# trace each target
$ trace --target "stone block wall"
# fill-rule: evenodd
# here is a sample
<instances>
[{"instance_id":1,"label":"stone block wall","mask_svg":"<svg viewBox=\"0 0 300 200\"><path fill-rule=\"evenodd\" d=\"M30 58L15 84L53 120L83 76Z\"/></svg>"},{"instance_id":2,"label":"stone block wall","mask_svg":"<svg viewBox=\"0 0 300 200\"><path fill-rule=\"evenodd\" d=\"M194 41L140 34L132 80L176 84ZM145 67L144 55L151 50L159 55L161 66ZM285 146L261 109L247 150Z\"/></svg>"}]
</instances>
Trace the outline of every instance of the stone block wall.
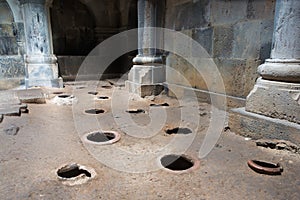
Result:
<instances>
[{"instance_id":1,"label":"stone block wall","mask_svg":"<svg viewBox=\"0 0 300 200\"><path fill-rule=\"evenodd\" d=\"M202 45L213 59L218 68L223 80L227 94L236 97L245 98L249 93L253 87L258 76L256 72L257 68L270 54L272 40L275 0L172 0L167 0L167 4L165 24L166 28L173 29L181 32L189 36ZM191 87L203 90L208 90L203 78L195 72L193 68L185 59L173 54L169 54L167 58L167 65L171 67L183 75L189 82L184 81L178 76L173 76L171 70L167 71L167 82L169 83Z\"/></svg>"}]
</instances>

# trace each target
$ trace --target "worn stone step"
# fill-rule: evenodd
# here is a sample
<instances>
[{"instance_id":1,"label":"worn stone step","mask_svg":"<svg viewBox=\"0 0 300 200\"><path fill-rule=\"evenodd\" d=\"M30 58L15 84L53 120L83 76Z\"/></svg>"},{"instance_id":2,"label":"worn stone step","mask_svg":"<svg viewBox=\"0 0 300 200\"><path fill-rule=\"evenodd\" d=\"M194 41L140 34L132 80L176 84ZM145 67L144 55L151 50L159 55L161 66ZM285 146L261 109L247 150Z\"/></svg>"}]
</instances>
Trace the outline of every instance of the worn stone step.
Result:
<instances>
[{"instance_id":1,"label":"worn stone step","mask_svg":"<svg viewBox=\"0 0 300 200\"><path fill-rule=\"evenodd\" d=\"M0 115L11 116L19 116L21 115L21 111L20 107L16 106L11 106L13 107L1 108L0 109Z\"/></svg>"},{"instance_id":2,"label":"worn stone step","mask_svg":"<svg viewBox=\"0 0 300 200\"><path fill-rule=\"evenodd\" d=\"M45 104L46 102L46 95L44 91L42 89L38 88L39 89L34 89L20 90L16 91L16 94L19 99L22 103L28 103L41 104Z\"/></svg>"}]
</instances>

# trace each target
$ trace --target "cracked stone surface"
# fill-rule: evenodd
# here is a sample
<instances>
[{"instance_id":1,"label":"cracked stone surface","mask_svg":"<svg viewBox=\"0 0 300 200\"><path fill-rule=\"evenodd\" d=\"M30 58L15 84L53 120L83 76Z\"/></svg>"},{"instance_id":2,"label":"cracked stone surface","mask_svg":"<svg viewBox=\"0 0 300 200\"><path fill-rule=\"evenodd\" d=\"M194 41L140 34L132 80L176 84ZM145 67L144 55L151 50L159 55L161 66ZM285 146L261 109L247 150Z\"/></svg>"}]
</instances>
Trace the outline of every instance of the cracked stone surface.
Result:
<instances>
[{"instance_id":1,"label":"cracked stone surface","mask_svg":"<svg viewBox=\"0 0 300 200\"><path fill-rule=\"evenodd\" d=\"M146 173L127 173L112 169L100 162L90 153L90 149L109 152L110 148L119 148L135 153L150 152L164 145L174 138L174 136L165 134L163 129L151 137L143 139L132 136L124 132L122 127L116 123L116 118L122 119L123 113L115 113L117 108L111 109L111 99L104 101L95 101L95 108L105 109L107 112L95 117L84 114L83 110L78 114L82 121L82 125L92 130L96 125L87 121L91 118L96 118L103 124L103 128L120 132L122 140L112 145L104 147L87 145L82 142L81 136L77 131L72 106L59 106L49 102L56 96L49 91L49 97L46 104L29 104L30 113L20 117L6 116L4 121L0 125L0 131L12 124L21 128L15 137L9 137L4 134L0 134L0 199L117 199L300 199L299 187L300 183L300 159L299 154L256 146L256 141L246 141L243 137L236 135L229 130L223 132L215 147L209 155L200 161L200 167L192 172L183 174L174 174L163 169ZM62 184L56 175L56 170L67 163L79 163L84 166L93 168L97 174L95 178L84 184L71 187ZM196 157L198 155L199 147L203 139L207 127L211 119L211 105L200 103L201 110L197 109L199 115L204 112L208 114L200 116L199 128L196 132L195 138L185 154ZM258 174L250 169L246 164L249 159L263 160L275 163L279 162L285 169L281 176L270 176ZM129 102L129 109L145 109L145 113L130 115L132 120L137 124L144 125L150 122L149 114L152 101L133 96ZM170 106L165 108L168 117L166 126L179 126L180 107L177 100L162 95L155 97L154 103L160 103L168 102ZM87 94L95 84L85 82L86 89L77 90L78 103L93 100L95 96ZM114 90L124 91L124 87L113 86L112 90L97 87L98 95L112 96ZM60 91L70 94L76 86L70 84ZM131 166L145 168L151 163L147 161L140 165L132 162ZM185 123L185 127L191 128L194 123ZM118 157L109 154L111 160ZM118 96L118 102L122 102L122 97ZM187 103L182 106L188 107L192 105ZM188 135L179 135L179 139ZM129 124L121 124L125 126Z\"/></svg>"}]
</instances>

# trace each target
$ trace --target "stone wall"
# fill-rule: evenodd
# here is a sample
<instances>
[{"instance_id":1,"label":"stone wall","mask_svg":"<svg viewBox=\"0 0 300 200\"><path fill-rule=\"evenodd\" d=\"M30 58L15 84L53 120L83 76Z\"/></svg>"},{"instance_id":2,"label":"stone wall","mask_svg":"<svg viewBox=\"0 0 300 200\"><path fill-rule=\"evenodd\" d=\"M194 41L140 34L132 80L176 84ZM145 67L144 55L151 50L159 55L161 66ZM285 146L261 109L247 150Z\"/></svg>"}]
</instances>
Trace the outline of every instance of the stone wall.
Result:
<instances>
[{"instance_id":1,"label":"stone wall","mask_svg":"<svg viewBox=\"0 0 300 200\"><path fill-rule=\"evenodd\" d=\"M53 5L51 9L51 18L52 32L54 52L57 55L86 55L95 47L96 43L95 32L94 34L95 20L93 15L86 6L77 0L66 0L62 1L58 0L54 0Z\"/></svg>"},{"instance_id":2,"label":"stone wall","mask_svg":"<svg viewBox=\"0 0 300 200\"><path fill-rule=\"evenodd\" d=\"M265 59L269 57L271 48L275 4L274 0L198 0L167 0L166 19L165 24L166 28L174 29L188 35L202 45L213 59L221 74L227 94L236 97L244 98L248 95L252 88L258 75L256 72L257 68ZM197 74L191 65L182 58L174 54L170 54L167 58L167 65L172 67L186 77L190 83L185 83L180 77L173 74L171 70L167 70L167 82L174 84L191 86L198 89L205 90L207 89L205 82L201 76Z\"/></svg>"},{"instance_id":3,"label":"stone wall","mask_svg":"<svg viewBox=\"0 0 300 200\"><path fill-rule=\"evenodd\" d=\"M66 0L62 1L58 0L54 0L51 10L51 18L53 37L54 53L57 55L59 64L60 74L65 80L74 80L76 76L81 64L85 58L91 51L95 47L106 39L122 31L133 28L136 28L137 13L136 2L135 0L130 1L116 0L88 0ZM132 65L132 54L128 54L121 57L111 64L105 72L107 78L108 77L122 74L128 71ZM86 74L87 78L92 78L96 76L93 74Z\"/></svg>"},{"instance_id":4,"label":"stone wall","mask_svg":"<svg viewBox=\"0 0 300 200\"><path fill-rule=\"evenodd\" d=\"M24 24L21 22L15 22L13 14L6 0L0 0L0 90L7 89L18 86L22 82L24 81L25 75L25 70L23 58L24 52Z\"/></svg>"}]
</instances>

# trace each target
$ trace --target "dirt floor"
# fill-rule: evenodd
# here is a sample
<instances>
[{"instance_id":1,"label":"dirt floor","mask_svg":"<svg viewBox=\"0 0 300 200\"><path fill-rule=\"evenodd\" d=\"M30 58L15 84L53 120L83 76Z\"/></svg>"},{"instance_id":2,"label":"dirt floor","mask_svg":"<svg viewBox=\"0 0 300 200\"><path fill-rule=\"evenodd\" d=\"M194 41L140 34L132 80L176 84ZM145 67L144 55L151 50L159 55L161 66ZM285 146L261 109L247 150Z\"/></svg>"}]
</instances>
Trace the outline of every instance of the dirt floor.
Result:
<instances>
[{"instance_id":1,"label":"dirt floor","mask_svg":"<svg viewBox=\"0 0 300 200\"><path fill-rule=\"evenodd\" d=\"M234 134L227 128L221 134L219 139L213 149L206 157L199 159L199 166L182 173L175 173L163 168L160 163L160 157L167 154L177 154L182 152L190 158L198 158L199 150L209 126L219 126L212 123L212 107L208 104L189 101L181 101L164 95L143 99L127 94L122 84L102 82L100 84L88 83L66 84L65 89L47 89L47 104L28 104L29 113L19 116L5 116L0 126L0 199L133 199L193 199L197 200L212 199L300 199L300 155L287 151L282 151L261 147L257 147L255 141ZM57 175L57 171L63 165L75 163L94 169L96 176L85 183L73 186L66 185ZM256 173L247 166L248 159L256 159L279 163L284 167L281 175L273 176ZM108 131L118 131L121 135L120 141L110 145L95 145L84 140L86 134L97 130ZM192 133L180 134L167 134L165 130L177 127L188 128ZM61 92L68 94L73 94L75 98L58 99L53 92ZM96 115L88 114L84 111L93 108L102 109L106 112ZM16 134L11 134L6 130L13 126L20 128ZM141 113L127 113L125 109L144 109ZM169 103L169 106L157 107L149 104ZM87 93L92 91L98 91L97 95ZM106 95L109 99L98 99Z\"/></svg>"}]
</instances>

